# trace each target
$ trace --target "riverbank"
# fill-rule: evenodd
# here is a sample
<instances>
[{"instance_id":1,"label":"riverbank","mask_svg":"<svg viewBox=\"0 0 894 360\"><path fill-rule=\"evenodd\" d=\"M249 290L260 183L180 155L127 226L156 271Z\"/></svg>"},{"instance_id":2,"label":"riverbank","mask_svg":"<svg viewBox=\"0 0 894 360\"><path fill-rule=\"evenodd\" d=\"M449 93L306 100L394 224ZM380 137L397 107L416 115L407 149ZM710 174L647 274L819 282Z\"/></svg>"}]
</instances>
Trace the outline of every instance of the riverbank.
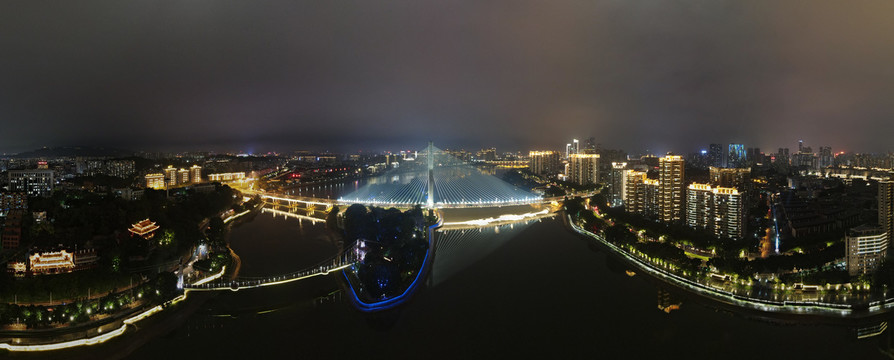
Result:
<instances>
[{"instance_id":1,"label":"riverbank","mask_svg":"<svg viewBox=\"0 0 894 360\"><path fill-rule=\"evenodd\" d=\"M566 228L586 238L592 239L605 250L627 264L641 272L649 275L688 292L739 308L759 311L767 313L777 313L801 315L811 315L832 318L846 318L865 319L887 313L894 307L894 298L862 304L838 304L809 301L775 301L744 296L705 285L663 269L607 241L603 237L583 229L576 225L568 214L564 214L562 218Z\"/></svg>"}]
</instances>

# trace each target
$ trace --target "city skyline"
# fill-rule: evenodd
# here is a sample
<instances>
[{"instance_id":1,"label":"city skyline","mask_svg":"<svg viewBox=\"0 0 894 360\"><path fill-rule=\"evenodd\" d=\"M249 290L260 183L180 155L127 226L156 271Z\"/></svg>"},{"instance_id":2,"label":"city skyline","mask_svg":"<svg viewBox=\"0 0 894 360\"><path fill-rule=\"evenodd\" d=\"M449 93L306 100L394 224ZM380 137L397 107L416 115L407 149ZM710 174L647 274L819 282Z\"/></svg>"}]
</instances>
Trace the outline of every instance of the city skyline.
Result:
<instances>
[{"instance_id":1,"label":"city skyline","mask_svg":"<svg viewBox=\"0 0 894 360\"><path fill-rule=\"evenodd\" d=\"M0 39L7 55L0 57L0 115L7 127L0 137L0 152L21 152L44 146L97 145L149 150L227 148L261 151L307 148L338 151L376 150L421 139L468 148L479 144L517 150L551 147L576 136L593 135L607 148L680 152L699 143L743 143L770 150L801 138L842 151L883 152L891 150L884 135L894 131L890 64L894 58L893 24L886 19L894 4L876 3L858 7L841 4L727 3L696 1L688 4L564 3L513 2L512 7L474 2L431 5L353 3L346 12L339 4L278 4L257 3L208 8L191 4L62 4L49 11L40 4L16 4L14 11L0 11Z\"/></svg>"}]
</instances>

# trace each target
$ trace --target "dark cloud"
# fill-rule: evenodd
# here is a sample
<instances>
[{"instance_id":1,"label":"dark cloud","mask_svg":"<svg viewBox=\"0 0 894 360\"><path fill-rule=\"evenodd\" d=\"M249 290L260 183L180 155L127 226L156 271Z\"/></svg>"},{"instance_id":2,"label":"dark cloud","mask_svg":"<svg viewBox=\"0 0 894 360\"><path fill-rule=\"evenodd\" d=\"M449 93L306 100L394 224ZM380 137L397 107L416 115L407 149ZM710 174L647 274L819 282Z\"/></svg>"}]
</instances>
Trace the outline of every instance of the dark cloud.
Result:
<instances>
[{"instance_id":1,"label":"dark cloud","mask_svg":"<svg viewBox=\"0 0 894 360\"><path fill-rule=\"evenodd\" d=\"M348 150L422 146L430 138L445 147L496 146L505 149L558 148L571 138L593 136L602 144L635 152L646 149L688 151L712 142L740 142L768 149L793 145L800 137L813 146L832 145L837 150L888 151L894 127L894 22L889 21L894 2L756 1L407 1L399 2L341 1L265 1L231 2L193 0L38 3L12 2L0 5L0 151L20 151L38 146L92 143L136 148L318 149Z\"/></svg>"}]
</instances>

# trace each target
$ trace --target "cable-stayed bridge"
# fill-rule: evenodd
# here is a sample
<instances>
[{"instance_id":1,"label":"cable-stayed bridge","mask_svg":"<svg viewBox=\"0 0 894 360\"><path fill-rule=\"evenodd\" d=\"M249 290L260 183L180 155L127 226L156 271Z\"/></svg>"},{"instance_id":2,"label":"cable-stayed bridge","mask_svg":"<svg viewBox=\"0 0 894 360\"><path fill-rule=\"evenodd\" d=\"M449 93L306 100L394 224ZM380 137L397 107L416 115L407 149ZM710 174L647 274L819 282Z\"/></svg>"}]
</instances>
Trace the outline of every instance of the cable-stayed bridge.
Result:
<instances>
[{"instance_id":1,"label":"cable-stayed bridge","mask_svg":"<svg viewBox=\"0 0 894 360\"><path fill-rule=\"evenodd\" d=\"M374 179L356 191L337 199L341 203L356 203L381 206L410 206L418 204L431 208L487 207L496 206L529 204L543 202L542 197L511 185L494 176L486 174L474 166L467 163L430 144L425 151L419 152L420 156L414 163L404 162L400 167Z\"/></svg>"}]
</instances>

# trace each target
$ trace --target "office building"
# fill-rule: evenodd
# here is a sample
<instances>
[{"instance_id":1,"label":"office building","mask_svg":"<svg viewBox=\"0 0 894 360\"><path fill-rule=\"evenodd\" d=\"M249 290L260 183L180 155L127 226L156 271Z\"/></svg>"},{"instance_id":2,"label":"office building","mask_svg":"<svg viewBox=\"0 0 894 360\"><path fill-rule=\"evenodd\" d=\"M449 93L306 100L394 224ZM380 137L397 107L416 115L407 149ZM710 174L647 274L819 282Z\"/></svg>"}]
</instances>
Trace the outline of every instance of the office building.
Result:
<instances>
[{"instance_id":1,"label":"office building","mask_svg":"<svg viewBox=\"0 0 894 360\"><path fill-rule=\"evenodd\" d=\"M552 177L562 171L560 159L560 154L556 151L529 151L529 167L532 173L545 176Z\"/></svg>"},{"instance_id":2,"label":"office building","mask_svg":"<svg viewBox=\"0 0 894 360\"><path fill-rule=\"evenodd\" d=\"M889 241L889 234L879 227L864 225L849 230L845 237L846 241L846 260L848 272L851 276L866 274L872 274L881 264L887 253Z\"/></svg>"},{"instance_id":3,"label":"office building","mask_svg":"<svg viewBox=\"0 0 894 360\"><path fill-rule=\"evenodd\" d=\"M659 219L666 222L682 221L684 216L683 205L685 192L684 185L685 160L680 156L676 155L668 155L659 159L659 177L658 181L660 201L658 203L658 209L660 213Z\"/></svg>"},{"instance_id":4,"label":"office building","mask_svg":"<svg viewBox=\"0 0 894 360\"><path fill-rule=\"evenodd\" d=\"M599 162L600 156L597 154L574 154L569 157L569 170L566 174L570 182L581 185L595 184L595 183L599 182L598 176L599 172Z\"/></svg>"},{"instance_id":5,"label":"office building","mask_svg":"<svg viewBox=\"0 0 894 360\"><path fill-rule=\"evenodd\" d=\"M30 196L47 196L52 193L54 186L54 171L47 169L33 169L29 170L12 170L8 172L9 190L13 192L20 192Z\"/></svg>"}]
</instances>

